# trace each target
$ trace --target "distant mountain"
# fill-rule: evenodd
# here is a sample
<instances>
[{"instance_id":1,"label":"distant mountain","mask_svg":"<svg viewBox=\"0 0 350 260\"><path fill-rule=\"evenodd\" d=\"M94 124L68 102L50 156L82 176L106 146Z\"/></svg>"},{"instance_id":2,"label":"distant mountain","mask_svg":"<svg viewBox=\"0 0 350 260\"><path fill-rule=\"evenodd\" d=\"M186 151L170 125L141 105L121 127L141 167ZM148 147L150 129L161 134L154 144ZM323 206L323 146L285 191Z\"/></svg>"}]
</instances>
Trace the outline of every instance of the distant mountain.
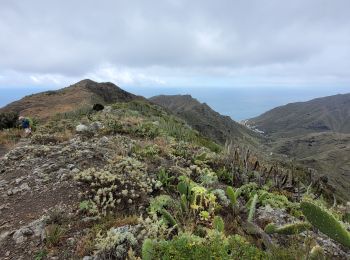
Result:
<instances>
[{"instance_id":1,"label":"distant mountain","mask_svg":"<svg viewBox=\"0 0 350 260\"><path fill-rule=\"evenodd\" d=\"M35 117L39 119L46 119L58 113L62 113L72 111L85 106L90 106L95 103L100 103L105 104L110 103L130 101L136 99L144 99L140 97L123 90L112 83L98 83L88 79L85 79L68 87L55 91L48 91L27 96L20 100L11 103L0 109L0 113L14 111L27 116Z\"/></svg>"},{"instance_id":2,"label":"distant mountain","mask_svg":"<svg viewBox=\"0 0 350 260\"><path fill-rule=\"evenodd\" d=\"M227 141L233 140L234 141L238 141L255 145L257 144L257 139L261 138L260 136L246 127L234 121L228 116L224 116L213 110L205 103L201 103L190 95L161 95L150 98L150 101L164 107L183 119L191 126L207 137L212 139L219 143L223 144Z\"/></svg>"},{"instance_id":3,"label":"distant mountain","mask_svg":"<svg viewBox=\"0 0 350 260\"><path fill-rule=\"evenodd\" d=\"M332 96L314 99L310 101L293 103L283 106L275 108L255 118L245 121L247 125L255 130L262 131L264 136L267 136L270 140L269 145L272 149L274 153L288 156L290 158L294 158L303 165L317 170L319 174L328 176L329 181L336 189L336 194L343 198L350 200L350 100L350 94L340 94Z\"/></svg>"},{"instance_id":4,"label":"distant mountain","mask_svg":"<svg viewBox=\"0 0 350 260\"><path fill-rule=\"evenodd\" d=\"M285 137L297 136L303 134L325 132L329 132L350 133L350 93L348 94L342 94L314 99L310 101L304 102L291 103L286 105L275 108L257 117L247 120L246 124L262 131L268 136Z\"/></svg>"}]
</instances>

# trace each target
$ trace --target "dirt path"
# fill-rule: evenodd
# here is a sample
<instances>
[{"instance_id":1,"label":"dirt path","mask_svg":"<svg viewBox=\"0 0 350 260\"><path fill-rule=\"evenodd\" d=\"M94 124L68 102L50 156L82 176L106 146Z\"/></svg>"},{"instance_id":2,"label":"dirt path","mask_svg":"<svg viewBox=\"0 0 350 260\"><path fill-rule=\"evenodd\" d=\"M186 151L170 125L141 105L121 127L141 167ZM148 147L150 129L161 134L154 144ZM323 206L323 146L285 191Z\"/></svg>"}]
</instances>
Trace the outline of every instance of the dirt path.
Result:
<instances>
[{"instance_id":1,"label":"dirt path","mask_svg":"<svg viewBox=\"0 0 350 260\"><path fill-rule=\"evenodd\" d=\"M0 158L2 158L7 152L8 151L6 147L0 144Z\"/></svg>"}]
</instances>

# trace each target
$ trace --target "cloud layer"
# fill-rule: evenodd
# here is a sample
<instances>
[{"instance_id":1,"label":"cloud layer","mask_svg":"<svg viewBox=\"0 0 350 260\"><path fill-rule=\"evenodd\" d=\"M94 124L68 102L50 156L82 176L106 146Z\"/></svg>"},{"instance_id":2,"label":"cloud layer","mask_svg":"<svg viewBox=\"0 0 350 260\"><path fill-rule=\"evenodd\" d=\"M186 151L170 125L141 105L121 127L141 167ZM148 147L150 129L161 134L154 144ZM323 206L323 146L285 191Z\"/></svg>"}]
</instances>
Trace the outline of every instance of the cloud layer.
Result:
<instances>
[{"instance_id":1,"label":"cloud layer","mask_svg":"<svg viewBox=\"0 0 350 260\"><path fill-rule=\"evenodd\" d=\"M88 0L58 0L54 1L40 0L25 1L19 0L1 0L0 5L0 87L32 85L54 85L63 86L85 77L101 81L112 81L121 85L159 86L219 86L324 85L345 85L350 83L350 2L346 0L297 0L291 1L269 0L244 0L240 1L224 0L215 1L205 0L152 0L148 1Z\"/></svg>"}]
</instances>

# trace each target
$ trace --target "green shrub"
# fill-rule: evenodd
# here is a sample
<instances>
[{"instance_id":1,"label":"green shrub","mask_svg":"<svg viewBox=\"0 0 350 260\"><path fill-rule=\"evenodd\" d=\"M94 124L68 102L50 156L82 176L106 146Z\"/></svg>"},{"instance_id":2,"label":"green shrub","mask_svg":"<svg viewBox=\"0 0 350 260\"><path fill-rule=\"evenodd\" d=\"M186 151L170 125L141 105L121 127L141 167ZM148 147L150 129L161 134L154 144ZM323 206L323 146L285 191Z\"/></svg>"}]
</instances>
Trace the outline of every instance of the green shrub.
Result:
<instances>
[{"instance_id":1,"label":"green shrub","mask_svg":"<svg viewBox=\"0 0 350 260\"><path fill-rule=\"evenodd\" d=\"M141 137L147 137L153 139L158 136L160 135L159 129L156 125L151 122L144 122L146 123L141 123L137 125L137 126L133 128L133 132L136 136Z\"/></svg>"},{"instance_id":2,"label":"green shrub","mask_svg":"<svg viewBox=\"0 0 350 260\"><path fill-rule=\"evenodd\" d=\"M153 257L154 253L154 249L153 242L151 239L145 239L142 246L142 259L145 260L150 260L154 259Z\"/></svg>"},{"instance_id":3,"label":"green shrub","mask_svg":"<svg viewBox=\"0 0 350 260\"><path fill-rule=\"evenodd\" d=\"M305 200L301 202L301 209L303 213L309 222L323 233L342 244L346 247L350 248L350 234L338 220L329 212L324 208L309 200Z\"/></svg>"},{"instance_id":4,"label":"green shrub","mask_svg":"<svg viewBox=\"0 0 350 260\"><path fill-rule=\"evenodd\" d=\"M304 246L297 245L295 244L290 245L292 246L285 247L287 246L282 246L269 248L269 252L267 258L265 259L272 260L290 260L303 259L307 259L308 254L308 250L306 250Z\"/></svg>"},{"instance_id":5,"label":"green shrub","mask_svg":"<svg viewBox=\"0 0 350 260\"><path fill-rule=\"evenodd\" d=\"M18 113L14 112L7 112L5 113L0 113L0 130L5 129L12 128L16 127L18 120Z\"/></svg>"},{"instance_id":6,"label":"green shrub","mask_svg":"<svg viewBox=\"0 0 350 260\"><path fill-rule=\"evenodd\" d=\"M154 249L152 257L147 259L187 259L189 260L206 259L266 259L266 254L248 243L241 237L237 235L228 237L226 237L223 233L212 231L204 238L187 233L182 233L169 241L164 241L154 242L153 247Z\"/></svg>"},{"instance_id":7,"label":"green shrub","mask_svg":"<svg viewBox=\"0 0 350 260\"><path fill-rule=\"evenodd\" d=\"M161 168L158 173L157 177L158 181L160 181L162 183L163 187L168 188L170 187L172 182L175 180L175 176L170 176L168 171L163 168Z\"/></svg>"},{"instance_id":8,"label":"green shrub","mask_svg":"<svg viewBox=\"0 0 350 260\"><path fill-rule=\"evenodd\" d=\"M158 146L156 145L148 145L144 147L143 147L139 145L136 145L132 147L131 151L139 157L142 158L153 158L160 153L160 150Z\"/></svg>"},{"instance_id":9,"label":"green shrub","mask_svg":"<svg viewBox=\"0 0 350 260\"><path fill-rule=\"evenodd\" d=\"M227 184L232 184L232 173L227 169L225 168L227 167L223 167L221 168L217 171L217 173L218 179L223 182Z\"/></svg>"},{"instance_id":10,"label":"green shrub","mask_svg":"<svg viewBox=\"0 0 350 260\"><path fill-rule=\"evenodd\" d=\"M166 208L166 207L171 205L175 203L174 202L172 198L168 195L160 195L150 200L149 212L152 213L160 213L162 209Z\"/></svg>"}]
</instances>

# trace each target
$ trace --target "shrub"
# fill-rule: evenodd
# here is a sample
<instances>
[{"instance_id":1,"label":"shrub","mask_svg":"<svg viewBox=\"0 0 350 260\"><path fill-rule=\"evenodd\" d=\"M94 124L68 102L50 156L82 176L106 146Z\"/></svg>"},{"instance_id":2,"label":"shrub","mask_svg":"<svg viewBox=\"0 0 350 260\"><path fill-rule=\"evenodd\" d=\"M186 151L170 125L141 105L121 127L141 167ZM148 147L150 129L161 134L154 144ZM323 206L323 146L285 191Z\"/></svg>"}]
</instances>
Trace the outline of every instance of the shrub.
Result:
<instances>
[{"instance_id":1,"label":"shrub","mask_svg":"<svg viewBox=\"0 0 350 260\"><path fill-rule=\"evenodd\" d=\"M19 114L15 112L7 112L5 113L0 113L0 130L5 129L12 128L16 127Z\"/></svg>"},{"instance_id":2,"label":"shrub","mask_svg":"<svg viewBox=\"0 0 350 260\"><path fill-rule=\"evenodd\" d=\"M172 206L174 203L173 199L168 195L160 195L150 200L149 212L152 214L156 214L160 213L162 209L166 208L168 206Z\"/></svg>"},{"instance_id":3,"label":"shrub","mask_svg":"<svg viewBox=\"0 0 350 260\"><path fill-rule=\"evenodd\" d=\"M157 178L162 184L164 188L169 188L172 182L176 179L175 176L170 176L168 171L163 168L161 168L158 172Z\"/></svg>"},{"instance_id":4,"label":"shrub","mask_svg":"<svg viewBox=\"0 0 350 260\"><path fill-rule=\"evenodd\" d=\"M132 228L128 226L124 226L119 228L112 228L108 230L106 235L98 234L95 241L95 247L97 250L96 254L99 258L106 259L126 259L127 254L129 249L137 244L137 240L132 232Z\"/></svg>"},{"instance_id":5,"label":"shrub","mask_svg":"<svg viewBox=\"0 0 350 260\"><path fill-rule=\"evenodd\" d=\"M132 129L134 130L132 130L135 135L139 137L147 137L153 139L158 136L159 136L159 129L156 125L151 122L144 122L146 123L141 123Z\"/></svg>"},{"instance_id":6,"label":"shrub","mask_svg":"<svg viewBox=\"0 0 350 260\"><path fill-rule=\"evenodd\" d=\"M95 205L99 212L105 215L110 211L112 211L117 207L125 209L129 211L133 210L137 206L141 206L143 201L146 203L148 199L147 195L151 193L156 189L160 188L162 184L147 174L146 165L137 160L130 157L117 157L116 160L102 170L96 170L94 167L81 172L75 176L75 180L88 186L86 190L84 199L89 200Z\"/></svg>"},{"instance_id":7,"label":"shrub","mask_svg":"<svg viewBox=\"0 0 350 260\"><path fill-rule=\"evenodd\" d=\"M153 241L152 253L152 257L146 259L187 259L191 260L204 259L265 259L265 253L246 242L243 238L237 235L228 237L226 237L222 232L210 231L207 236L203 238L198 236L187 233L182 233L169 241L158 241L160 242Z\"/></svg>"}]
</instances>

